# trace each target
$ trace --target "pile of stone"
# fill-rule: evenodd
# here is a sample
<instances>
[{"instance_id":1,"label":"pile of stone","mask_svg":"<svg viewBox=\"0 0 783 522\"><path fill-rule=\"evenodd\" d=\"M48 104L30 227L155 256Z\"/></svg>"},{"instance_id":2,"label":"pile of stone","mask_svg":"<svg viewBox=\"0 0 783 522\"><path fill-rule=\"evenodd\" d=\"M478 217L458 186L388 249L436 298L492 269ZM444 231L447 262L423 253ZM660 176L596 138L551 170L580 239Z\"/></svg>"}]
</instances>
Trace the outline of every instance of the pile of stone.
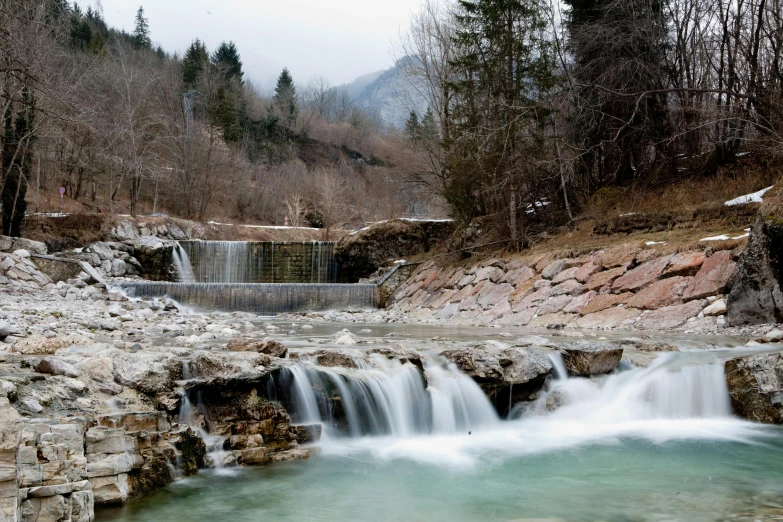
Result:
<instances>
[{"instance_id":1,"label":"pile of stone","mask_svg":"<svg viewBox=\"0 0 783 522\"><path fill-rule=\"evenodd\" d=\"M422 264L391 298L391 312L427 322L458 322L472 324L494 324L548 328L565 327L591 329L629 328L659 330L677 328L698 320L711 325L723 325L726 311L725 294L736 265L736 253L731 251L704 252L694 251L660 256L654 249L625 249L617 248L579 257L555 259L546 255L506 260L492 259L467 268L440 268L432 262Z\"/></svg>"}]
</instances>

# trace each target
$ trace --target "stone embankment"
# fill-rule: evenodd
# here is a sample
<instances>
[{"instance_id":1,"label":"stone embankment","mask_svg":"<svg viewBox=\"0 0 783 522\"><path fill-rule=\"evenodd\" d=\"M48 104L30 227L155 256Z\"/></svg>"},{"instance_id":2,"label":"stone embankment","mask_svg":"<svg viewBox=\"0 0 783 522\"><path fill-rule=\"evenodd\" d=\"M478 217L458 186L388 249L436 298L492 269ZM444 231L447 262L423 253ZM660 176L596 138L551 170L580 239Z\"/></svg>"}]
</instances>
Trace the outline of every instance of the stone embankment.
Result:
<instances>
[{"instance_id":1,"label":"stone embankment","mask_svg":"<svg viewBox=\"0 0 783 522\"><path fill-rule=\"evenodd\" d=\"M405 283L392 295L387 313L392 320L407 320L432 323L520 326L536 328L620 329L666 330L675 328L718 327L724 325L727 309L725 297L735 270L738 251L691 251L662 255L654 249L617 249L605 250L574 258L556 258L551 255L482 261L471 266L440 267L431 261L421 265Z\"/></svg>"}]
</instances>

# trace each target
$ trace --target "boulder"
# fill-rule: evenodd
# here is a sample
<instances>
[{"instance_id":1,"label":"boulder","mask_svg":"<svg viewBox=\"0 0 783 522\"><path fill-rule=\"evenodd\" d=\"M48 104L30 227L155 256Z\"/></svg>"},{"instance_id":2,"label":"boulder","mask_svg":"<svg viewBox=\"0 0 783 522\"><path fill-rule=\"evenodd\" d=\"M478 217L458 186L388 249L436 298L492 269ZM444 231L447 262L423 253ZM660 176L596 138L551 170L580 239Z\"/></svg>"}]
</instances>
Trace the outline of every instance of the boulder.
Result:
<instances>
[{"instance_id":1,"label":"boulder","mask_svg":"<svg viewBox=\"0 0 783 522\"><path fill-rule=\"evenodd\" d=\"M127 266L125 262L121 259L113 259L111 263L111 275L114 277L120 277L125 275L127 270Z\"/></svg>"},{"instance_id":2,"label":"boulder","mask_svg":"<svg viewBox=\"0 0 783 522\"><path fill-rule=\"evenodd\" d=\"M556 285L562 283L571 279L575 279L577 273L580 269L580 267L573 267L562 271L555 276L552 280L553 285Z\"/></svg>"},{"instance_id":3,"label":"boulder","mask_svg":"<svg viewBox=\"0 0 783 522\"><path fill-rule=\"evenodd\" d=\"M54 375L62 375L68 377L75 378L79 376L79 371L72 365L61 358L52 356L48 356L41 359L35 367L35 372Z\"/></svg>"},{"instance_id":4,"label":"boulder","mask_svg":"<svg viewBox=\"0 0 783 522\"><path fill-rule=\"evenodd\" d=\"M601 266L595 264L591 262L588 262L580 267L579 266L573 276L579 283L585 283L594 275L602 270Z\"/></svg>"},{"instance_id":5,"label":"boulder","mask_svg":"<svg viewBox=\"0 0 783 522\"><path fill-rule=\"evenodd\" d=\"M688 319L695 317L702 311L707 301L693 301L683 304L664 307L647 313L636 324L637 327L642 329L657 330L675 328L686 323Z\"/></svg>"},{"instance_id":6,"label":"boulder","mask_svg":"<svg viewBox=\"0 0 783 522\"><path fill-rule=\"evenodd\" d=\"M114 349L110 349L100 353L102 356L111 360L114 380L118 383L149 395L170 390L174 387L174 381L182 379L182 362L171 352L153 352L143 351L130 353Z\"/></svg>"},{"instance_id":7,"label":"boulder","mask_svg":"<svg viewBox=\"0 0 783 522\"><path fill-rule=\"evenodd\" d=\"M612 286L612 291L616 292L633 291L638 291L650 285L659 278L668 264L672 256L670 255L651 260L631 270L615 280Z\"/></svg>"},{"instance_id":8,"label":"boulder","mask_svg":"<svg viewBox=\"0 0 783 522\"><path fill-rule=\"evenodd\" d=\"M620 294L599 294L594 296L579 312L582 315L586 315L594 313L613 307L617 305L626 303L634 294L627 292Z\"/></svg>"},{"instance_id":9,"label":"boulder","mask_svg":"<svg viewBox=\"0 0 783 522\"><path fill-rule=\"evenodd\" d=\"M598 264L607 270L615 267L621 267L625 270L632 265L636 257L636 251L631 248L622 246L606 250L598 259Z\"/></svg>"},{"instance_id":10,"label":"boulder","mask_svg":"<svg viewBox=\"0 0 783 522\"><path fill-rule=\"evenodd\" d=\"M48 249L45 243L24 238L15 238L13 244L13 250L25 250L31 253L41 255L45 255L48 253Z\"/></svg>"},{"instance_id":11,"label":"boulder","mask_svg":"<svg viewBox=\"0 0 783 522\"><path fill-rule=\"evenodd\" d=\"M585 285L585 289L597 291L604 287L604 286L612 284L615 280L621 276L627 271L625 265L620 267L614 268L601 272L596 273L589 279Z\"/></svg>"},{"instance_id":12,"label":"boulder","mask_svg":"<svg viewBox=\"0 0 783 522\"><path fill-rule=\"evenodd\" d=\"M670 260L669 264L663 273L663 277L682 276L693 276L698 272L704 261L706 256L701 252L682 252L674 255Z\"/></svg>"},{"instance_id":13,"label":"boulder","mask_svg":"<svg viewBox=\"0 0 783 522\"><path fill-rule=\"evenodd\" d=\"M724 293L735 270L736 264L731 259L731 252L725 250L717 252L704 261L702 266L689 287L683 294L684 300L702 299L709 296Z\"/></svg>"},{"instance_id":14,"label":"boulder","mask_svg":"<svg viewBox=\"0 0 783 522\"><path fill-rule=\"evenodd\" d=\"M230 351L258 352L276 357L283 358L287 355L288 349L280 342L273 340L236 339L228 342L226 349Z\"/></svg>"},{"instance_id":15,"label":"boulder","mask_svg":"<svg viewBox=\"0 0 783 522\"><path fill-rule=\"evenodd\" d=\"M779 353L751 355L727 361L724 367L730 397L734 413L739 416L752 421L773 424L783 424L783 354Z\"/></svg>"},{"instance_id":16,"label":"boulder","mask_svg":"<svg viewBox=\"0 0 783 522\"><path fill-rule=\"evenodd\" d=\"M247 377L253 375L258 376L266 373L265 363L269 360L265 355L254 352L217 352L201 351L189 362L189 367L192 377L202 379Z\"/></svg>"},{"instance_id":17,"label":"boulder","mask_svg":"<svg viewBox=\"0 0 783 522\"><path fill-rule=\"evenodd\" d=\"M641 311L636 309L619 307L612 307L593 313L588 314L575 320L570 326L575 328L598 329L610 329L615 328L628 327L634 324L641 314Z\"/></svg>"},{"instance_id":18,"label":"boulder","mask_svg":"<svg viewBox=\"0 0 783 522\"><path fill-rule=\"evenodd\" d=\"M551 280L565 269L566 263L566 259L559 259L561 260L556 260L550 263L542 270L541 277L545 279Z\"/></svg>"},{"instance_id":19,"label":"boulder","mask_svg":"<svg viewBox=\"0 0 783 522\"><path fill-rule=\"evenodd\" d=\"M683 293L692 281L693 277L674 276L657 281L640 291L627 301L628 306L641 309L654 310L662 307L681 303Z\"/></svg>"},{"instance_id":20,"label":"boulder","mask_svg":"<svg viewBox=\"0 0 783 522\"><path fill-rule=\"evenodd\" d=\"M734 326L738 325L783 322L783 291L780 286L783 279L783 223L779 221L765 220L760 218L753 226L748 243L740 257L736 272L731 281L731 290L727 299L727 323Z\"/></svg>"},{"instance_id":21,"label":"boulder","mask_svg":"<svg viewBox=\"0 0 783 522\"><path fill-rule=\"evenodd\" d=\"M558 347L570 376L580 376L584 377L608 373L614 370L622 359L623 349L620 345L614 343L593 341L575 341Z\"/></svg>"},{"instance_id":22,"label":"boulder","mask_svg":"<svg viewBox=\"0 0 783 522\"><path fill-rule=\"evenodd\" d=\"M703 312L705 316L718 316L726 314L727 308L726 303L724 299L718 299L706 307Z\"/></svg>"},{"instance_id":23,"label":"boulder","mask_svg":"<svg viewBox=\"0 0 783 522\"><path fill-rule=\"evenodd\" d=\"M449 350L439 353L443 357L453 363L464 373L480 384L497 386L514 385L520 385L536 381L542 382L552 371L552 366L548 358L542 353L534 348L520 347L486 346L477 346L469 348Z\"/></svg>"}]
</instances>

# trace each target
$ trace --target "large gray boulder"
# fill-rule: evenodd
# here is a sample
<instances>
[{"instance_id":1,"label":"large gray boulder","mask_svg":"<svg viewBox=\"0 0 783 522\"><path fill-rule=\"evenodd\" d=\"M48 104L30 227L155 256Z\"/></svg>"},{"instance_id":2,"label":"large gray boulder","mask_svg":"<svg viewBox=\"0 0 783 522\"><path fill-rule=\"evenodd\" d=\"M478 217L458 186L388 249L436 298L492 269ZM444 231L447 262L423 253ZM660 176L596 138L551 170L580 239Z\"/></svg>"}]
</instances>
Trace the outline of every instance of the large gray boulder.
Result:
<instances>
[{"instance_id":1,"label":"large gray boulder","mask_svg":"<svg viewBox=\"0 0 783 522\"><path fill-rule=\"evenodd\" d=\"M570 343L558 346L569 375L585 377L609 373L616 368L622 357L623 349L620 345L608 342L592 341L575 341Z\"/></svg>"},{"instance_id":2,"label":"large gray boulder","mask_svg":"<svg viewBox=\"0 0 783 522\"><path fill-rule=\"evenodd\" d=\"M726 378L734 414L752 421L773 424L783 424L783 354L779 353L753 355L727 361L724 366Z\"/></svg>"},{"instance_id":3,"label":"large gray boulder","mask_svg":"<svg viewBox=\"0 0 783 522\"><path fill-rule=\"evenodd\" d=\"M545 380L553 371L551 363L546 355L533 347L505 347L497 343L484 346L479 346L443 351L440 355L457 366L459 370L473 379L486 393L500 414L505 414L518 402L528 400L543 387Z\"/></svg>"},{"instance_id":4,"label":"large gray boulder","mask_svg":"<svg viewBox=\"0 0 783 522\"><path fill-rule=\"evenodd\" d=\"M783 222L759 218L753 227L748 243L741 256L731 283L731 289L727 301L727 321L732 326L752 324L783 322L783 292L780 285L783 280Z\"/></svg>"}]
</instances>

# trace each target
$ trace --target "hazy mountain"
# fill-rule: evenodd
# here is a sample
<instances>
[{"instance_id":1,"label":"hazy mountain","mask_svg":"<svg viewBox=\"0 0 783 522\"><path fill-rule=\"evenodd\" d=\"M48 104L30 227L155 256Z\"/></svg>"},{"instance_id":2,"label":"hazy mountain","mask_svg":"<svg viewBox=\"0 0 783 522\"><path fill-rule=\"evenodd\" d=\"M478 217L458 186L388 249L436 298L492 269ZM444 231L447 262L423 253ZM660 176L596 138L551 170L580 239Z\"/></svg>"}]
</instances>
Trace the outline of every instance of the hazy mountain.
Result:
<instances>
[{"instance_id":1,"label":"hazy mountain","mask_svg":"<svg viewBox=\"0 0 783 522\"><path fill-rule=\"evenodd\" d=\"M397 61L395 65L390 69L361 76L351 83L338 87L350 95L353 101L360 107L378 116L384 125L399 129L403 128L411 110L415 110L421 118L426 111L428 104L425 98L410 85L404 74L404 68L411 58L406 57Z\"/></svg>"}]
</instances>

